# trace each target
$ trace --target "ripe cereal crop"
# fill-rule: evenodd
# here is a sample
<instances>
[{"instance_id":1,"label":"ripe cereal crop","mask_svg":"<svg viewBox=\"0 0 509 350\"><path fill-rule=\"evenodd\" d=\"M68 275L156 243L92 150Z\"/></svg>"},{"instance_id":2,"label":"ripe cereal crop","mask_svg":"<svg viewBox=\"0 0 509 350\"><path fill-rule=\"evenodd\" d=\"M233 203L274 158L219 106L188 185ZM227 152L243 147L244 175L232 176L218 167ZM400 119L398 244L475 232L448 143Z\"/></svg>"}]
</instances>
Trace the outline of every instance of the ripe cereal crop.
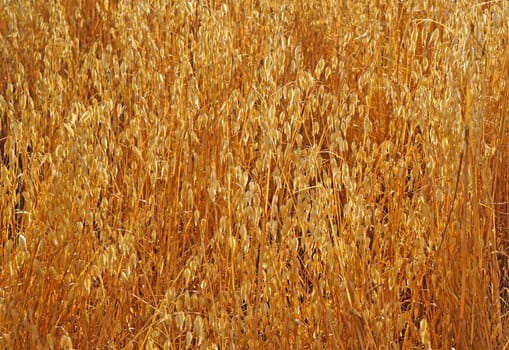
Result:
<instances>
[{"instance_id":1,"label":"ripe cereal crop","mask_svg":"<svg viewBox=\"0 0 509 350\"><path fill-rule=\"evenodd\" d=\"M509 349L509 129L509 4L504 1L448 1L258 0L52 1L4 0L0 12L0 349L256 349Z\"/></svg>"}]
</instances>

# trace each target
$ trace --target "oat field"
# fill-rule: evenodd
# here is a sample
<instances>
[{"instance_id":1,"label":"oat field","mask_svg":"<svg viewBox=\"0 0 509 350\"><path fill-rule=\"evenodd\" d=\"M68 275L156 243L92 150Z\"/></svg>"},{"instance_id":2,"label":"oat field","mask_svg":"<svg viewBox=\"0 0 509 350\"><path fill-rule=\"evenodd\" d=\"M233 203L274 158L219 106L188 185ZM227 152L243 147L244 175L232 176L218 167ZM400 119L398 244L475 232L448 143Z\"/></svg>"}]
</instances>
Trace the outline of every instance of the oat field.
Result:
<instances>
[{"instance_id":1,"label":"oat field","mask_svg":"<svg viewBox=\"0 0 509 350\"><path fill-rule=\"evenodd\" d=\"M509 3L504 1L262 0L50 1L2 0L0 10L0 349L509 349Z\"/></svg>"}]
</instances>

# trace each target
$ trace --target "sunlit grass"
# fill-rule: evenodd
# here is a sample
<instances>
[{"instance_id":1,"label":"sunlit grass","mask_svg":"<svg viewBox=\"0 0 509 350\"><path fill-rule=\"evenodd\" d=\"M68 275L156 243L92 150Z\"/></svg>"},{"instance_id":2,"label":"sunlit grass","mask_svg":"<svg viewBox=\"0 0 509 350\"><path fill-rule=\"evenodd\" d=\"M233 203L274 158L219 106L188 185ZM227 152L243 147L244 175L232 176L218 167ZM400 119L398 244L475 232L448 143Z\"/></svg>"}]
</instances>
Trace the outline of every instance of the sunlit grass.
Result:
<instances>
[{"instance_id":1,"label":"sunlit grass","mask_svg":"<svg viewBox=\"0 0 509 350\"><path fill-rule=\"evenodd\" d=\"M451 2L285 1L247 1L55 2L5 1L0 12L0 229L2 237L0 269L0 344L6 348L344 348L492 349L508 347L507 236L509 206L507 128L509 89L509 9L505 2Z\"/></svg>"}]
</instances>

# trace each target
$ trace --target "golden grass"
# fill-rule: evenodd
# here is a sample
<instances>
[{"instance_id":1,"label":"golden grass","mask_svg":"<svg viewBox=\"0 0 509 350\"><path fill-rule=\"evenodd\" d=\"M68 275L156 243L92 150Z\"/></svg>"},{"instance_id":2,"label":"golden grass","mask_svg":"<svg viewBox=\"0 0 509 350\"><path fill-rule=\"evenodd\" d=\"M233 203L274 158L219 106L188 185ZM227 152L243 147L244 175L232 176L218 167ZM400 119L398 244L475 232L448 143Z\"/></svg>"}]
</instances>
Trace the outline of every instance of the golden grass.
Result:
<instances>
[{"instance_id":1,"label":"golden grass","mask_svg":"<svg viewBox=\"0 0 509 350\"><path fill-rule=\"evenodd\" d=\"M0 268L0 347L5 348L185 348L228 349L232 348L449 349L505 349L509 347L508 293L509 161L507 118L509 110L509 7L505 1L252 1L48 1L4 1L0 10L0 228L2 237Z\"/></svg>"}]
</instances>

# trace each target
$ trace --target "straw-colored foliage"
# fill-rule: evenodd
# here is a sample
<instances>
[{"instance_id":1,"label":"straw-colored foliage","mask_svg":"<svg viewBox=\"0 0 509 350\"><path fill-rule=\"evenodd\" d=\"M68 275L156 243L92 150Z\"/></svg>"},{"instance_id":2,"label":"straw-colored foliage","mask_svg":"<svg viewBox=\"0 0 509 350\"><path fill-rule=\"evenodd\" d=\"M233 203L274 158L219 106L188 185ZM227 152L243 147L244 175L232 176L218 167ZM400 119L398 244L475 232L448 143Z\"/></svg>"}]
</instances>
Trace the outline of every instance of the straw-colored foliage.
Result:
<instances>
[{"instance_id":1,"label":"straw-colored foliage","mask_svg":"<svg viewBox=\"0 0 509 350\"><path fill-rule=\"evenodd\" d=\"M288 0L162 1L5 1L0 6L0 342L1 348L165 348L241 349L246 348L433 349L499 349L509 347L508 293L509 165L509 7L506 1L292 1Z\"/></svg>"}]
</instances>

